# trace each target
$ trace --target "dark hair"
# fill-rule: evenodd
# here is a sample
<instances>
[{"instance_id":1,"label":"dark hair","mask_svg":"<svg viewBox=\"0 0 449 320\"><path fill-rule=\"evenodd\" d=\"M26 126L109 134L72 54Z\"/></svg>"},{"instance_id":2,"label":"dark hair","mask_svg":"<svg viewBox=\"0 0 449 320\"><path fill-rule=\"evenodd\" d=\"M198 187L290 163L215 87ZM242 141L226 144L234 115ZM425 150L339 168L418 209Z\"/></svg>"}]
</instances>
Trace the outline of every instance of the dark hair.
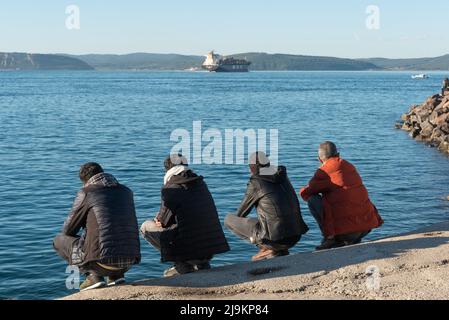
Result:
<instances>
[{"instance_id":1,"label":"dark hair","mask_svg":"<svg viewBox=\"0 0 449 320\"><path fill-rule=\"evenodd\" d=\"M186 158L180 153L176 154L172 154L167 157L164 162L164 167L166 171L168 171L172 168L178 165L181 165L188 166L188 162Z\"/></svg>"},{"instance_id":2,"label":"dark hair","mask_svg":"<svg viewBox=\"0 0 449 320\"><path fill-rule=\"evenodd\" d=\"M89 162L81 166L79 173L79 177L82 182L85 183L91 178L96 175L104 172L101 166L97 163L93 162Z\"/></svg>"},{"instance_id":3,"label":"dark hair","mask_svg":"<svg viewBox=\"0 0 449 320\"><path fill-rule=\"evenodd\" d=\"M271 166L269 158L264 152L258 151L250 155L249 160L249 165L253 173L259 174L260 168L267 168Z\"/></svg>"}]
</instances>

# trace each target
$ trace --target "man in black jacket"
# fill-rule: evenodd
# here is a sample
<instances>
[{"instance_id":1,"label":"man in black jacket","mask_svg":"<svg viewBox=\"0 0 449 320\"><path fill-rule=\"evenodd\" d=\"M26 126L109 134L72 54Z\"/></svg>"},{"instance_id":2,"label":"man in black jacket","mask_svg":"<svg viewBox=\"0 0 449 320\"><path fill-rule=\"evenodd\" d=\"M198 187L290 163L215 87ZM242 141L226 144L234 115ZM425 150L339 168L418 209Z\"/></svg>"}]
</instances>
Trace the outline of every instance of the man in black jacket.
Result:
<instances>
[{"instance_id":1,"label":"man in black jacket","mask_svg":"<svg viewBox=\"0 0 449 320\"><path fill-rule=\"evenodd\" d=\"M98 163L87 163L81 167L79 176L84 186L78 193L70 213L63 226L62 233L56 236L53 245L58 254L70 264L78 266L81 272L86 274L86 279L80 287L81 291L102 287L106 284L103 277L108 277L108 287L125 282L124 275L133 265L140 262L140 245L137 220L136 216L132 191L125 186L120 184L112 175L105 173ZM83 235L78 236L80 229L84 229Z\"/></svg>"},{"instance_id":2,"label":"man in black jacket","mask_svg":"<svg viewBox=\"0 0 449 320\"><path fill-rule=\"evenodd\" d=\"M168 157L164 163L165 170L164 185L161 191L161 203L160 210L156 218L145 222L141 227L141 233L148 242L161 252L161 262L173 261L175 265L164 272L164 277L172 276L210 268L210 261L215 254L227 252L229 248L220 223L214 201L202 176L196 175L188 166L186 158L175 154Z\"/></svg>"},{"instance_id":3,"label":"man in black jacket","mask_svg":"<svg viewBox=\"0 0 449 320\"><path fill-rule=\"evenodd\" d=\"M282 166L278 167L275 173L267 171L272 169L268 157L262 152L256 152L250 156L250 168L251 176L245 196L236 214L231 214L226 217L225 226L242 239L247 240L259 247L260 252L251 259L255 261L267 259L290 254L288 249L294 246L309 229L302 218L298 199L296 193L287 176L286 168ZM246 218L255 206L259 218Z\"/></svg>"}]
</instances>

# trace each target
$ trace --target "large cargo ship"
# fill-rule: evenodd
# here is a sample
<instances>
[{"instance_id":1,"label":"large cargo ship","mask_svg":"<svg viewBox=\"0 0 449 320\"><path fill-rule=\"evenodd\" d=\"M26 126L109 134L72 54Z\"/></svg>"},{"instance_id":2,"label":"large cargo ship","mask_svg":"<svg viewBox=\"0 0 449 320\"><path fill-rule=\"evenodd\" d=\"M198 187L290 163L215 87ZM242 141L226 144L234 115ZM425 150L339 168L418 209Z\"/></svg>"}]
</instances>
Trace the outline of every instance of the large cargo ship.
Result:
<instances>
[{"instance_id":1,"label":"large cargo ship","mask_svg":"<svg viewBox=\"0 0 449 320\"><path fill-rule=\"evenodd\" d=\"M231 57L224 57L214 53L213 50L206 55L206 59L202 65L203 68L212 72L249 72L249 67L251 63L245 59L238 59Z\"/></svg>"}]
</instances>

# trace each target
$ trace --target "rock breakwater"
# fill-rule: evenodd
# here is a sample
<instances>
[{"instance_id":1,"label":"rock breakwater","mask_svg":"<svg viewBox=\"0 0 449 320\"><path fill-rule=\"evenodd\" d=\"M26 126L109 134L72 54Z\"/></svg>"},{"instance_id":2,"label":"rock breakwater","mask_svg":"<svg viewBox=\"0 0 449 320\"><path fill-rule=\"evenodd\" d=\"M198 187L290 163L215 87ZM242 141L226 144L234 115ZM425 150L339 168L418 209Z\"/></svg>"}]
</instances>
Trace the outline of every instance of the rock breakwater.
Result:
<instances>
[{"instance_id":1,"label":"rock breakwater","mask_svg":"<svg viewBox=\"0 0 449 320\"><path fill-rule=\"evenodd\" d=\"M398 128L409 132L410 136L418 141L424 142L433 147L437 148L442 152L449 154L449 91L446 91L444 95L439 94L429 97L423 104L412 106L408 112L402 115L401 120L397 125Z\"/></svg>"}]
</instances>

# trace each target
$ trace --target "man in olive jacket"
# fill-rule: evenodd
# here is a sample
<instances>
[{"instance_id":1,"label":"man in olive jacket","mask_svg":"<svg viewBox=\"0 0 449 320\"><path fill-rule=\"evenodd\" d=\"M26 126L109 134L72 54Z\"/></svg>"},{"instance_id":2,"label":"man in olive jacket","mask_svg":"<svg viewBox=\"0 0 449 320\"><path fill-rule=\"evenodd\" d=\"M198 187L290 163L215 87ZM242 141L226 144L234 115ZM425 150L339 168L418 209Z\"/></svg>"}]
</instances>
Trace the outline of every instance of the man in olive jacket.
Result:
<instances>
[{"instance_id":1,"label":"man in olive jacket","mask_svg":"<svg viewBox=\"0 0 449 320\"><path fill-rule=\"evenodd\" d=\"M309 229L302 219L298 197L287 176L286 168L282 166L277 167L277 172L267 172L271 166L268 157L262 152L256 152L250 156L250 172L252 173L245 196L236 214L231 214L226 217L225 226L242 239L248 240L259 247L260 252L251 259L255 261L262 260L290 254L288 249L294 246ZM246 218L255 206L259 218Z\"/></svg>"},{"instance_id":2,"label":"man in olive jacket","mask_svg":"<svg viewBox=\"0 0 449 320\"><path fill-rule=\"evenodd\" d=\"M53 245L58 254L70 264L78 266L81 272L86 274L86 279L80 287L81 291L98 288L106 285L103 277L108 277L108 287L125 282L124 275L133 265L140 262L140 245L137 220L136 216L132 191L125 186L120 184L112 175L105 173L98 163L87 163L81 167L79 176L84 186L78 193L70 213L63 226L62 233L56 236ZM84 228L83 234L79 237L78 232Z\"/></svg>"},{"instance_id":3,"label":"man in olive jacket","mask_svg":"<svg viewBox=\"0 0 449 320\"><path fill-rule=\"evenodd\" d=\"M188 167L187 159L181 155L174 154L166 158L164 165L166 173L164 177L164 183L161 193L161 204L159 212L155 219L146 221L141 227L141 233L148 242L161 252L161 262L174 262L174 266L164 272L164 276L168 277L210 268L210 261L214 255L229 251L229 247L223 232L213 198L203 177L196 174Z\"/></svg>"}]
</instances>

